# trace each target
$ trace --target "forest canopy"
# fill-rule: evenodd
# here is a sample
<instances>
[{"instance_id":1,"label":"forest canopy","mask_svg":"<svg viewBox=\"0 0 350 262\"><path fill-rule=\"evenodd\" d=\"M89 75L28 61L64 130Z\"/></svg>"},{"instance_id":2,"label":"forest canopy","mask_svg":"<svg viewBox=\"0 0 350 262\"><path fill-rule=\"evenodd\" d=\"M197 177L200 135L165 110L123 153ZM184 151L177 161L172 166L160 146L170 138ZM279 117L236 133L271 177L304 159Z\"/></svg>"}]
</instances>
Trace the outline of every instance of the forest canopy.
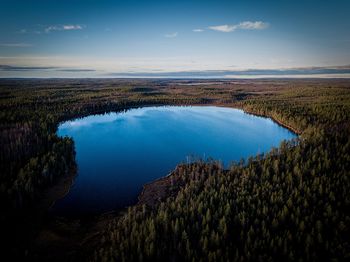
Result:
<instances>
[{"instance_id":1,"label":"forest canopy","mask_svg":"<svg viewBox=\"0 0 350 262\"><path fill-rule=\"evenodd\" d=\"M170 177L174 181L168 189L170 193L152 205L145 203L136 205L114 217L96 234L97 242L91 248L83 247L74 254L82 259L101 261L161 261L165 260L184 261L235 261L302 260L309 261L349 259L350 253L349 233L350 219L349 215L350 125L350 82L346 80L224 80L212 85L209 80L202 84L199 80L102 80L61 79L57 80L0 80L0 165L1 169L0 186L2 236L10 252L16 256L30 256L39 258L27 245L40 229L41 215L33 215L46 192L64 177L75 170L75 158L74 141L69 138L61 138L56 135L57 125L62 121L91 114L124 110L131 107L170 104L184 105L205 104L223 105L241 108L247 112L269 117L301 135L297 141L284 142L264 155L254 156L225 169L216 161L178 165Z\"/></svg>"}]
</instances>

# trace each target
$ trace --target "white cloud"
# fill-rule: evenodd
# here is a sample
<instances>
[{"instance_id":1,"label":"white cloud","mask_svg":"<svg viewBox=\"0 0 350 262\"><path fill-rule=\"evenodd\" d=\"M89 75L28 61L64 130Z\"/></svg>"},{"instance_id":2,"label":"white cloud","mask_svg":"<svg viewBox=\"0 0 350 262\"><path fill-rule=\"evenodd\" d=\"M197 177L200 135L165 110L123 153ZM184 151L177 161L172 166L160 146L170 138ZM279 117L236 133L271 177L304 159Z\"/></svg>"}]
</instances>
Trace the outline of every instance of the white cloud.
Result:
<instances>
[{"instance_id":1,"label":"white cloud","mask_svg":"<svg viewBox=\"0 0 350 262\"><path fill-rule=\"evenodd\" d=\"M66 30L81 30L82 28L82 26L80 25L63 25L63 29Z\"/></svg>"},{"instance_id":2,"label":"white cloud","mask_svg":"<svg viewBox=\"0 0 350 262\"><path fill-rule=\"evenodd\" d=\"M268 23L260 21L250 22L252 21L246 21L242 22L236 27L240 29L253 30L259 30L266 29L269 25Z\"/></svg>"},{"instance_id":3,"label":"white cloud","mask_svg":"<svg viewBox=\"0 0 350 262\"><path fill-rule=\"evenodd\" d=\"M58 31L75 30L79 30L83 29L83 26L79 25L53 25L55 26L50 26L46 28L45 27L45 32L48 33L50 33L52 31Z\"/></svg>"},{"instance_id":4,"label":"white cloud","mask_svg":"<svg viewBox=\"0 0 350 262\"><path fill-rule=\"evenodd\" d=\"M175 32L170 34L167 34L163 35L167 38L173 38L177 37L178 33L179 32Z\"/></svg>"},{"instance_id":5,"label":"white cloud","mask_svg":"<svg viewBox=\"0 0 350 262\"><path fill-rule=\"evenodd\" d=\"M31 44L23 43L0 43L0 46L3 47L28 47L32 46Z\"/></svg>"},{"instance_id":6,"label":"white cloud","mask_svg":"<svg viewBox=\"0 0 350 262\"><path fill-rule=\"evenodd\" d=\"M50 26L46 28L45 27L45 32L48 33L52 31L58 30L62 30L62 27L54 26Z\"/></svg>"},{"instance_id":7,"label":"white cloud","mask_svg":"<svg viewBox=\"0 0 350 262\"><path fill-rule=\"evenodd\" d=\"M208 27L209 29L222 32L230 32L234 31L237 27L234 25L229 25L225 24L227 25L212 26Z\"/></svg>"},{"instance_id":8,"label":"white cloud","mask_svg":"<svg viewBox=\"0 0 350 262\"><path fill-rule=\"evenodd\" d=\"M205 30L201 29L194 29L191 31L196 32L203 32Z\"/></svg>"},{"instance_id":9,"label":"white cloud","mask_svg":"<svg viewBox=\"0 0 350 262\"><path fill-rule=\"evenodd\" d=\"M260 21L254 21L256 22L249 21L246 21L242 22L238 23L240 24L230 25L226 25L228 24L223 25L213 26L208 27L209 29L226 33L235 31L236 29L247 30L259 30L266 29L269 25L268 23Z\"/></svg>"}]
</instances>

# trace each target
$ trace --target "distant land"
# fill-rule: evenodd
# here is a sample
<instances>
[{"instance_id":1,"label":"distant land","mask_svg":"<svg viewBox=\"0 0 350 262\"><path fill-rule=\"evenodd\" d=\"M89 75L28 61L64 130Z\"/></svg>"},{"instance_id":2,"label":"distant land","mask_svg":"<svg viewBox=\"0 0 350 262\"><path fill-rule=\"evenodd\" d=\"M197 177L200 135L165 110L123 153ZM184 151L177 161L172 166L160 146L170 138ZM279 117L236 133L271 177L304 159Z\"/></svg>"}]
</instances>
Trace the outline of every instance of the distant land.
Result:
<instances>
[{"instance_id":1,"label":"distant land","mask_svg":"<svg viewBox=\"0 0 350 262\"><path fill-rule=\"evenodd\" d=\"M286 68L282 69L251 69L219 70L202 70L180 71L165 71L161 70L117 72L109 72L101 70L97 70L92 68L70 68L50 66L22 66L0 65L0 78L79 78L83 77L90 78L153 78L186 79L216 79L220 78L235 79L248 79L271 78L350 78L350 65L323 67Z\"/></svg>"}]
</instances>

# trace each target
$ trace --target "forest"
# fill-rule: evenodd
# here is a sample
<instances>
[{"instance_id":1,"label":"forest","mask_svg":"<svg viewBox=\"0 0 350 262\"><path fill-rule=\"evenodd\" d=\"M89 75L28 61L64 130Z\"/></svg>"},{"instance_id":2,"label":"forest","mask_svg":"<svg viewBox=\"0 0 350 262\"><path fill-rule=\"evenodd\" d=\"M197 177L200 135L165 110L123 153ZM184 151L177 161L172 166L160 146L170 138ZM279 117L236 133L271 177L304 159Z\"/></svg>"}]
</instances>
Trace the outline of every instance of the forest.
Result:
<instances>
[{"instance_id":1,"label":"forest","mask_svg":"<svg viewBox=\"0 0 350 262\"><path fill-rule=\"evenodd\" d=\"M78 239L80 247L72 253L57 252L57 260L118 261L295 261L344 261L350 258L349 228L350 224L350 198L348 193L350 188L350 80L211 80L201 84L201 80L185 80L59 79L37 80L0 80L0 167L1 231L5 250L13 256L39 261L48 258L28 244L38 235L47 216L47 206L39 205L53 186L59 184L62 178L72 175L76 170L74 143L73 139L57 137L56 132L59 122L91 114L124 110L132 107L169 104L188 105L208 104L240 108L249 113L270 117L277 122L299 134L299 139L282 143L267 154L254 156L232 164L229 169L225 169L215 160L206 162L200 161L189 164L179 164L170 177L169 194L152 205L140 203L119 212L94 233L94 241L87 243Z\"/></svg>"}]
</instances>

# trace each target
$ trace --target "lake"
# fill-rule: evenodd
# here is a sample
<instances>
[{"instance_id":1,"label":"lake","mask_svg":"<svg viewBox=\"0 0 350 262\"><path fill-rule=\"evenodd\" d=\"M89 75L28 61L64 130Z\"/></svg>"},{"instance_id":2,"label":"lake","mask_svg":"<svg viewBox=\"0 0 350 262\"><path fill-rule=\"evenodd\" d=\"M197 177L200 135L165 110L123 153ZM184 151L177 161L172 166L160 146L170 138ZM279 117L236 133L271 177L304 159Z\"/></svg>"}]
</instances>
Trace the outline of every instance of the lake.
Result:
<instances>
[{"instance_id":1,"label":"lake","mask_svg":"<svg viewBox=\"0 0 350 262\"><path fill-rule=\"evenodd\" d=\"M144 184L167 175L175 168L178 163L190 161L195 158L207 159L211 158L219 160L228 168L231 161L238 161L243 158L269 151L273 147L278 147L281 141L293 138L297 136L287 129L280 126L270 119L251 115L237 109L211 106L164 106L162 107L146 107L128 110L124 112L90 116L61 123L58 129L58 136L68 136L74 138L77 156L78 174L70 191L63 199L58 200L52 208L52 212L59 215L71 216L85 214L94 214L122 208L134 204Z\"/></svg>"}]
</instances>

